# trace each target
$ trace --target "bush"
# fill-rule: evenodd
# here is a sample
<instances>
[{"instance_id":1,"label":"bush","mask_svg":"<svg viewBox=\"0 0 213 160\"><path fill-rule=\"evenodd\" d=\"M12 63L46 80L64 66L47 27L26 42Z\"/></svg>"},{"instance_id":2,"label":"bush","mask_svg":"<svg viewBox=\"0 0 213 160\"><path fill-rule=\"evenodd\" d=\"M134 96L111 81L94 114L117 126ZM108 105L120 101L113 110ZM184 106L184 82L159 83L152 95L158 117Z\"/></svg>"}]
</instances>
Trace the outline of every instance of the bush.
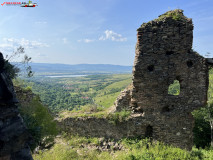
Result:
<instances>
[{"instance_id":1,"label":"bush","mask_svg":"<svg viewBox=\"0 0 213 160\"><path fill-rule=\"evenodd\" d=\"M194 138L194 145L198 148L203 148L208 147L210 146L211 138L211 131L209 122L204 119L205 115L206 117L206 112L207 108L201 108L201 109L193 111L192 113L195 120L195 125L193 130Z\"/></svg>"},{"instance_id":2,"label":"bush","mask_svg":"<svg viewBox=\"0 0 213 160\"><path fill-rule=\"evenodd\" d=\"M27 127L30 133L33 137L34 141L30 146L33 151L37 146L40 146L42 148L47 148L53 145L55 136L57 135L58 131L56 124L52 115L49 113L48 108L43 105L40 101L39 97L37 96L28 104L22 105L20 109L21 115L22 116Z\"/></svg>"}]
</instances>

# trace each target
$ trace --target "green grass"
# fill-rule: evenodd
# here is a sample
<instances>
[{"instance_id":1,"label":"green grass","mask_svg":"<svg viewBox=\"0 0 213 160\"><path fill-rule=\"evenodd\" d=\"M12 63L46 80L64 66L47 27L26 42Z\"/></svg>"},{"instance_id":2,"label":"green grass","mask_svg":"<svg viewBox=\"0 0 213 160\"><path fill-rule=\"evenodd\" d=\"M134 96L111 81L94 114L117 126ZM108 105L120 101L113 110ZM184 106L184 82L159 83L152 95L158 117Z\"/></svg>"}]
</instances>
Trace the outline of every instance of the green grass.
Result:
<instances>
[{"instance_id":1,"label":"green grass","mask_svg":"<svg viewBox=\"0 0 213 160\"><path fill-rule=\"evenodd\" d=\"M168 17L172 17L172 19L177 20L183 20L188 19L183 15L182 10L178 9L173 10L169 11L164 14L161 15L161 17L160 15L158 19L155 19L159 21L164 19Z\"/></svg>"},{"instance_id":2,"label":"green grass","mask_svg":"<svg viewBox=\"0 0 213 160\"><path fill-rule=\"evenodd\" d=\"M64 138L60 143L58 142L54 147L47 151L42 152L33 155L34 160L203 160L201 159L207 160L211 160L213 156L213 150L209 150L199 149L193 148L192 151L189 151L174 147L166 145L162 143L156 141L151 143L149 139L123 139L119 142L123 147L123 149L119 151L114 151L112 150L99 152L95 147L81 147L84 146L100 146L100 141L96 138L88 138L76 136L70 136L72 137L67 136L65 140Z\"/></svg>"},{"instance_id":3,"label":"green grass","mask_svg":"<svg viewBox=\"0 0 213 160\"><path fill-rule=\"evenodd\" d=\"M110 85L99 91L98 92L98 93L94 99L96 104L97 104L103 107L103 108L107 108L111 107L114 103L116 99L122 90L126 88L131 82L131 78L127 79L117 82L113 83Z\"/></svg>"},{"instance_id":4,"label":"green grass","mask_svg":"<svg viewBox=\"0 0 213 160\"><path fill-rule=\"evenodd\" d=\"M119 124L117 123L125 121L130 117L131 113L132 112L128 111L122 110L124 111L112 113L107 115L107 117L106 117L109 121L110 122L114 124Z\"/></svg>"},{"instance_id":5,"label":"green grass","mask_svg":"<svg viewBox=\"0 0 213 160\"><path fill-rule=\"evenodd\" d=\"M99 95L94 98L95 102L95 103L104 108L108 108L113 105L116 99L120 93L121 92L117 92L115 93L104 95Z\"/></svg>"},{"instance_id":6,"label":"green grass","mask_svg":"<svg viewBox=\"0 0 213 160\"><path fill-rule=\"evenodd\" d=\"M188 18L184 16L183 11L184 10L177 9L173 10L172 10L165 13L159 16L158 18L152 21L150 21L146 23L144 23L141 25L142 27L148 25L146 24L151 25L153 21L157 22L162 21L163 21L169 17L171 17L173 20L178 21L187 21L188 19ZM140 28L139 29L140 31Z\"/></svg>"},{"instance_id":7,"label":"green grass","mask_svg":"<svg viewBox=\"0 0 213 160\"><path fill-rule=\"evenodd\" d=\"M119 123L120 122L126 121L130 117L131 113L130 111L126 111L124 110L120 112L110 113L106 112L108 111L92 112L82 112L82 110L78 111L69 111L63 112L58 116L61 117L57 120L60 121L69 117L76 118L82 117L83 118L87 118L91 117L98 118L104 118L108 120L110 124L111 123L115 125Z\"/></svg>"}]
</instances>

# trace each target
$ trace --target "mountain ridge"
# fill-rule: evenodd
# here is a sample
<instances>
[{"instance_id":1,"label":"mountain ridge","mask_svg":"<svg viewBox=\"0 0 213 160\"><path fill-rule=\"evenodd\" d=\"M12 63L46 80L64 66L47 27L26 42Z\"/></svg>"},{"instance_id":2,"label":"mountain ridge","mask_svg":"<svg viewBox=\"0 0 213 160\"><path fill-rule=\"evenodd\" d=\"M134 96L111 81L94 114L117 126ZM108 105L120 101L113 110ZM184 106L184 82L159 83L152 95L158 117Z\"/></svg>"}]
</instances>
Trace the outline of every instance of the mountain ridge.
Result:
<instances>
[{"instance_id":1,"label":"mountain ridge","mask_svg":"<svg viewBox=\"0 0 213 160\"><path fill-rule=\"evenodd\" d=\"M132 71L132 66L113 65L111 64L72 64L74 65L70 64L50 63L29 63L29 64L34 72L102 72L119 73L131 73ZM21 68L22 70L22 67Z\"/></svg>"}]
</instances>

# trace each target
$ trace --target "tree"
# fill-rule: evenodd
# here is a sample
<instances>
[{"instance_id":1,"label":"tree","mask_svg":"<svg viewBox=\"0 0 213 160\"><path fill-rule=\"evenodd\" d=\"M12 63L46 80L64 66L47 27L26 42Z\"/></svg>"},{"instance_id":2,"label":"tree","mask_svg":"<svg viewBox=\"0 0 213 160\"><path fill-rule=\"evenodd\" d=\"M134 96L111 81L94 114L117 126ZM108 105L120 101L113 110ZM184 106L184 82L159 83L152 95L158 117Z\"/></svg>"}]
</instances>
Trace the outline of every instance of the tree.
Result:
<instances>
[{"instance_id":1,"label":"tree","mask_svg":"<svg viewBox=\"0 0 213 160\"><path fill-rule=\"evenodd\" d=\"M21 104L20 110L21 116L22 116L27 127L29 131L33 138L33 143L30 144L31 149L32 151L37 147L39 146L42 149L48 148L52 146L54 143L54 139L57 134L58 134L58 130L56 122L55 123L54 118L50 113L47 107L42 104L38 95L29 102ZM31 90L28 90L28 91L30 95Z\"/></svg>"},{"instance_id":2,"label":"tree","mask_svg":"<svg viewBox=\"0 0 213 160\"><path fill-rule=\"evenodd\" d=\"M195 125L193 129L194 139L194 145L198 148L204 148L210 145L211 139L211 129L209 123L204 117L206 117L207 113L208 113L207 108L208 107L203 107L199 109L192 112L193 116L195 120Z\"/></svg>"},{"instance_id":3,"label":"tree","mask_svg":"<svg viewBox=\"0 0 213 160\"><path fill-rule=\"evenodd\" d=\"M211 147L213 147L213 74L210 74L209 77L209 83L208 96L208 100L206 116L204 118L210 123L211 131ZM211 71L212 73L212 70Z\"/></svg>"},{"instance_id":4,"label":"tree","mask_svg":"<svg viewBox=\"0 0 213 160\"><path fill-rule=\"evenodd\" d=\"M27 76L25 77L32 77L34 73L33 72L31 66L30 67L29 63L31 60L31 56L30 58L27 54L23 55L25 52L23 47L21 46L17 48L16 51L13 52L10 56L6 55L5 60L5 68L7 71L11 79L13 79L20 75L20 72L25 73L23 74ZM21 62L15 63L11 63L11 61L13 61L18 58L21 57L22 57L22 58Z\"/></svg>"},{"instance_id":5,"label":"tree","mask_svg":"<svg viewBox=\"0 0 213 160\"><path fill-rule=\"evenodd\" d=\"M209 83L208 94L207 109L206 116L204 118L209 122L211 129L211 147L213 147L213 81L212 83L213 79L213 73L212 66L210 66L209 71L210 75L209 73ZM208 53L207 51L206 57L209 57L210 55L209 51Z\"/></svg>"}]
</instances>

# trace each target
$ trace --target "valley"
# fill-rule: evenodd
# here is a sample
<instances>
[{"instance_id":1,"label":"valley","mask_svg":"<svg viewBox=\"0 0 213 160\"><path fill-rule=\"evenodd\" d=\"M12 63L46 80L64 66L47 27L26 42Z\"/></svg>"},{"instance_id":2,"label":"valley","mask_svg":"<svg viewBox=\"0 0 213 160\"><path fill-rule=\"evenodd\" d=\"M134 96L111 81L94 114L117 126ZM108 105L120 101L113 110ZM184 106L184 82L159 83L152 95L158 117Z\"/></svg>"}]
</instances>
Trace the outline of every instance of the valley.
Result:
<instances>
[{"instance_id":1,"label":"valley","mask_svg":"<svg viewBox=\"0 0 213 160\"><path fill-rule=\"evenodd\" d=\"M64 77L56 76L58 77L39 76L35 76L30 79L25 79L22 85L25 87L30 87L34 93L39 95L43 103L49 107L52 112L57 113L65 110L69 111L74 110L79 110L89 106L90 105L96 106L98 110L103 110L113 105L116 98L123 89L131 83L131 74L94 74L94 75L71 77ZM22 83L21 81L16 83Z\"/></svg>"}]
</instances>

